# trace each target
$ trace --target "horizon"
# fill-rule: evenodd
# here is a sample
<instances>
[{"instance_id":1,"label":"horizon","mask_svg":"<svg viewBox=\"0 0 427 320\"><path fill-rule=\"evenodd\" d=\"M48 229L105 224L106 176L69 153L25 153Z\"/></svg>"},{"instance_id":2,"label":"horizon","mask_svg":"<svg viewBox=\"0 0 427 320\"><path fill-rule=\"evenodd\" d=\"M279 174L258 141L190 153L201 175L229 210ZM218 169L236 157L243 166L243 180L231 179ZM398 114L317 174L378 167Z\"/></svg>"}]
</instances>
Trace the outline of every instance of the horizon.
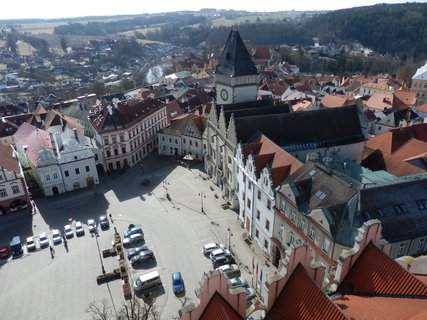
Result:
<instances>
[{"instance_id":1,"label":"horizon","mask_svg":"<svg viewBox=\"0 0 427 320\"><path fill-rule=\"evenodd\" d=\"M223 0L217 0L214 4L209 1L203 0L196 1L184 0L178 3L168 3L166 9L164 3L150 3L150 7L148 8L131 0L123 0L119 2L108 0L94 0L90 1L78 0L58 4L58 1L50 0L40 0L36 2L28 0L9 2L3 5L0 14L0 20L30 20L34 19L45 20L50 20L91 17L122 16L131 16L147 14L157 14L184 11L198 11L202 9L231 10L259 13L268 13L294 11L331 11L356 7L369 6L386 3L387 4L409 3L407 2L391 0L387 1L367 0L349 0L345 2L334 0L328 0L312 4L300 3L285 4L272 0L268 0L261 2L253 0L249 0L244 3L235 3ZM410 3L426 3L427 0L411 1Z\"/></svg>"}]
</instances>

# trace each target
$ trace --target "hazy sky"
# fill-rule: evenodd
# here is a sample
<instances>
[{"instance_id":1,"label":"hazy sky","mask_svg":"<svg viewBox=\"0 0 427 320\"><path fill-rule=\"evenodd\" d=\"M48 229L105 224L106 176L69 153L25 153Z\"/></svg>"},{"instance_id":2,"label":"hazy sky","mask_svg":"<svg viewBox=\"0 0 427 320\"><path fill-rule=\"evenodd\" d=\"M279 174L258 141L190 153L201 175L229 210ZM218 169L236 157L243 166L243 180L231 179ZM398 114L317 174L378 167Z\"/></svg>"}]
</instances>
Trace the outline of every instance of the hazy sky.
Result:
<instances>
[{"instance_id":1,"label":"hazy sky","mask_svg":"<svg viewBox=\"0 0 427 320\"><path fill-rule=\"evenodd\" d=\"M378 3L400 3L406 1L380 0L342 0L302 1L258 0L172 0L164 1L113 0L21 0L1 0L0 5L0 19L29 18L54 18L109 15L151 13L186 10L198 10L202 8L231 9L253 11L307 10L331 10L358 6L371 5ZM427 0L421 1L410 1L413 2L427 2Z\"/></svg>"}]
</instances>

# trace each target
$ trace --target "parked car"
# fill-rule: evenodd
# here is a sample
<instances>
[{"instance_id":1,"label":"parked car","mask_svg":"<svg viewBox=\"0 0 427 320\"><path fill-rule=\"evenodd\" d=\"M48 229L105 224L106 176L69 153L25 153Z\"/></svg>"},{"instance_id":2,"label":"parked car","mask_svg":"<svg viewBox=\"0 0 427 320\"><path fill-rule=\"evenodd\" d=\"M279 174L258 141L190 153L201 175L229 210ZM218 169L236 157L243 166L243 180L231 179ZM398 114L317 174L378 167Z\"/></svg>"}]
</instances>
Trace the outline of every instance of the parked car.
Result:
<instances>
[{"instance_id":1,"label":"parked car","mask_svg":"<svg viewBox=\"0 0 427 320\"><path fill-rule=\"evenodd\" d=\"M135 245L144 244L145 241L144 240L143 234L137 233L138 234L133 234L128 237L123 239L123 247L125 248L129 248L135 246Z\"/></svg>"},{"instance_id":2,"label":"parked car","mask_svg":"<svg viewBox=\"0 0 427 320\"><path fill-rule=\"evenodd\" d=\"M34 239L35 238L31 236L26 239L26 244L28 252L35 251L36 249L36 244Z\"/></svg>"},{"instance_id":3,"label":"parked car","mask_svg":"<svg viewBox=\"0 0 427 320\"><path fill-rule=\"evenodd\" d=\"M179 295L177 294L182 294L185 290L184 284L181 273L179 272L175 272L173 273L172 274L172 285L174 294Z\"/></svg>"},{"instance_id":4,"label":"parked car","mask_svg":"<svg viewBox=\"0 0 427 320\"><path fill-rule=\"evenodd\" d=\"M254 289L250 287L245 287L245 291L247 296L247 301L249 301L255 298L256 297L256 293Z\"/></svg>"},{"instance_id":5,"label":"parked car","mask_svg":"<svg viewBox=\"0 0 427 320\"><path fill-rule=\"evenodd\" d=\"M80 221L77 221L75 225L76 232L76 236L82 236L86 233L85 232L83 225Z\"/></svg>"},{"instance_id":6,"label":"parked car","mask_svg":"<svg viewBox=\"0 0 427 320\"><path fill-rule=\"evenodd\" d=\"M221 266L228 264L235 264L235 262L234 258L230 255L222 255L214 258L216 259L212 260L213 266L215 269Z\"/></svg>"},{"instance_id":7,"label":"parked car","mask_svg":"<svg viewBox=\"0 0 427 320\"><path fill-rule=\"evenodd\" d=\"M39 240L40 248L44 248L48 246L49 246L49 239L47 234L45 233L41 233L39 236Z\"/></svg>"},{"instance_id":8,"label":"parked car","mask_svg":"<svg viewBox=\"0 0 427 320\"><path fill-rule=\"evenodd\" d=\"M224 255L231 255L230 251L226 249L217 249L213 251L212 251L209 256L212 261L215 257L216 257Z\"/></svg>"},{"instance_id":9,"label":"parked car","mask_svg":"<svg viewBox=\"0 0 427 320\"><path fill-rule=\"evenodd\" d=\"M56 245L62 243L62 236L59 230L57 229L53 229L52 232L52 241L54 245Z\"/></svg>"},{"instance_id":10,"label":"parked car","mask_svg":"<svg viewBox=\"0 0 427 320\"><path fill-rule=\"evenodd\" d=\"M162 285L160 274L159 275L158 271L153 271L148 273L141 275L137 277L134 283L134 290L136 293L140 293L146 290L148 290Z\"/></svg>"},{"instance_id":11,"label":"parked car","mask_svg":"<svg viewBox=\"0 0 427 320\"><path fill-rule=\"evenodd\" d=\"M238 277L230 279L229 279L232 288L243 287L247 287L248 285L247 281L242 277Z\"/></svg>"},{"instance_id":12,"label":"parked car","mask_svg":"<svg viewBox=\"0 0 427 320\"><path fill-rule=\"evenodd\" d=\"M10 255L10 251L8 247L6 246L0 246L0 259L7 259Z\"/></svg>"},{"instance_id":13,"label":"parked car","mask_svg":"<svg viewBox=\"0 0 427 320\"><path fill-rule=\"evenodd\" d=\"M211 252L218 249L225 249L225 245L224 245L220 243L208 243L203 246L203 254L206 256L210 255Z\"/></svg>"},{"instance_id":14,"label":"parked car","mask_svg":"<svg viewBox=\"0 0 427 320\"><path fill-rule=\"evenodd\" d=\"M74 237L74 233L72 228L71 225L65 225L64 228L64 233L66 238L68 239Z\"/></svg>"},{"instance_id":15,"label":"parked car","mask_svg":"<svg viewBox=\"0 0 427 320\"><path fill-rule=\"evenodd\" d=\"M139 254L140 252L149 250L149 249L146 245L142 245L142 246L134 248L128 251L127 257L129 261L130 260L135 256Z\"/></svg>"},{"instance_id":16,"label":"parked car","mask_svg":"<svg viewBox=\"0 0 427 320\"><path fill-rule=\"evenodd\" d=\"M110 229L109 228L110 226L109 221L107 217L108 216L103 215L99 217L99 224L102 230Z\"/></svg>"},{"instance_id":17,"label":"parked car","mask_svg":"<svg viewBox=\"0 0 427 320\"><path fill-rule=\"evenodd\" d=\"M135 256L130 260L130 265L131 263L132 267L137 267L147 262L155 260L155 258L154 253L150 250L146 250L148 251L143 251L139 253L139 254Z\"/></svg>"},{"instance_id":18,"label":"parked car","mask_svg":"<svg viewBox=\"0 0 427 320\"><path fill-rule=\"evenodd\" d=\"M222 273L224 273L226 274L231 278L235 277L240 276L240 272L239 267L235 264L226 264L215 269Z\"/></svg>"},{"instance_id":19,"label":"parked car","mask_svg":"<svg viewBox=\"0 0 427 320\"><path fill-rule=\"evenodd\" d=\"M89 219L87 222L88 228L89 228L89 232L92 233L96 232L97 224L96 226L96 222L93 219Z\"/></svg>"},{"instance_id":20,"label":"parked car","mask_svg":"<svg viewBox=\"0 0 427 320\"><path fill-rule=\"evenodd\" d=\"M12 257L15 258L20 256L23 254L23 250L22 243L20 237L21 236L13 236L10 242L10 250L12 254Z\"/></svg>"},{"instance_id":21,"label":"parked car","mask_svg":"<svg viewBox=\"0 0 427 320\"><path fill-rule=\"evenodd\" d=\"M144 235L143 231L141 227L142 226L135 226L129 229L125 232L124 233L124 238L127 238L134 234L140 234Z\"/></svg>"}]
</instances>

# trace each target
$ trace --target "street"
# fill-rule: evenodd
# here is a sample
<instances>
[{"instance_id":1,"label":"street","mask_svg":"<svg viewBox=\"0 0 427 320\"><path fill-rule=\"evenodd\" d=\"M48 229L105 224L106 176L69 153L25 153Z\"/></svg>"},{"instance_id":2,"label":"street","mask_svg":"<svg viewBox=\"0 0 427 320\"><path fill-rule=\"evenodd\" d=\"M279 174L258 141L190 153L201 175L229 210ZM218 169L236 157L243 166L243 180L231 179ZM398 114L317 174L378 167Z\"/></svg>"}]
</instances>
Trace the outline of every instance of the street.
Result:
<instances>
[{"instance_id":1,"label":"street","mask_svg":"<svg viewBox=\"0 0 427 320\"><path fill-rule=\"evenodd\" d=\"M173 295L171 284L171 273L180 271L184 279L187 301L198 303L194 290L199 287L203 274L212 269L212 262L202 254L202 246L209 242L230 242L233 252L239 252L237 259L241 262L242 274L251 285L253 254L257 255L254 261L264 263L262 253L244 243L241 234L243 230L236 218L236 212L221 207L224 202L218 189L211 181L203 179L204 174L196 168L188 169L174 164L168 159L150 155L149 159L144 160L144 169L137 165L120 175L100 175L101 183L93 189L76 191L53 198L44 198L36 201L39 213L30 218L21 213L0 217L0 244L7 244L11 235L20 235L23 241L32 234L37 235L55 228L63 232L63 225L80 220L85 224L90 217L97 221L101 214L111 214L114 222L108 231L99 231L99 250L110 249L115 227L121 235L130 224L140 224L144 230L146 245L155 253L156 261L136 270L129 266L133 278L140 274L155 270L159 271L163 286L156 298L155 303L164 320L177 317L182 301ZM68 253L62 244L55 246L56 255L52 260L48 248L31 253L24 252L24 256L0 265L0 305L4 319L90 319L91 315L84 311L91 301L102 299L113 300L117 312L124 303L121 280L115 280L108 284L97 285L95 277L101 273L101 264L95 238L90 236L86 225L86 236L68 239ZM117 257L102 258L107 273L118 267ZM149 185L140 183L148 179ZM168 193L172 201L166 198Z\"/></svg>"}]
</instances>

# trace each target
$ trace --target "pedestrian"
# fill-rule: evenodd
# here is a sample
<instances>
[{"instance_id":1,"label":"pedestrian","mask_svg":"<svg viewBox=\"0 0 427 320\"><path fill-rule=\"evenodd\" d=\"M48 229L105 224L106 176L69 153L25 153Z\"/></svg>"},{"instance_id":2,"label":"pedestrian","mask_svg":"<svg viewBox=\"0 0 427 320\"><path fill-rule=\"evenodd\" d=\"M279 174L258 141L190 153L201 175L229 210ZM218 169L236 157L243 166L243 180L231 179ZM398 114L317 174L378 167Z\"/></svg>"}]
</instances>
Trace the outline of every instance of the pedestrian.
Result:
<instances>
[{"instance_id":1,"label":"pedestrian","mask_svg":"<svg viewBox=\"0 0 427 320\"><path fill-rule=\"evenodd\" d=\"M51 246L49 246L51 255L51 259L53 259L55 254L55 251L53 247Z\"/></svg>"},{"instance_id":2,"label":"pedestrian","mask_svg":"<svg viewBox=\"0 0 427 320\"><path fill-rule=\"evenodd\" d=\"M110 212L109 216L112 223L115 223L113 221L112 214Z\"/></svg>"}]
</instances>

